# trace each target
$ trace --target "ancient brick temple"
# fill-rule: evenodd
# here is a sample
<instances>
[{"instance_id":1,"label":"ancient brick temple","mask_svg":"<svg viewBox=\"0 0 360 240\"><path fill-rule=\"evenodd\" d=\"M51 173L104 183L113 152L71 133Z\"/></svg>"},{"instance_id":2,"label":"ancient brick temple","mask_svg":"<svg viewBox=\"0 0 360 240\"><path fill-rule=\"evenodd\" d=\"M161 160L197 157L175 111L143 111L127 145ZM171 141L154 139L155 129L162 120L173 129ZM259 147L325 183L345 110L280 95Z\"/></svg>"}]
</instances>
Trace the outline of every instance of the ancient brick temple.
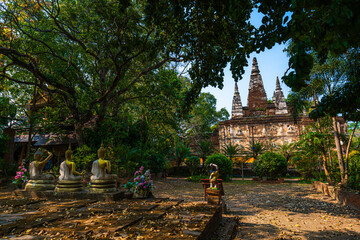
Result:
<instances>
[{"instance_id":1,"label":"ancient brick temple","mask_svg":"<svg viewBox=\"0 0 360 240\"><path fill-rule=\"evenodd\" d=\"M252 142L266 142L275 145L283 145L285 142L290 143L298 140L299 136L306 126L312 123L312 122L305 113L297 116L295 124L294 118L290 113L277 77L276 82L276 88L273 95L272 102L268 102L262 79L256 58L253 61L251 74L250 78L248 100L248 106L242 106L240 95L238 89L237 83L235 83L235 90L232 105L232 116L230 120L219 122L219 145L220 149L227 143L238 144L244 147L251 146ZM346 132L346 125L342 119L342 123L340 127L341 131Z\"/></svg>"}]
</instances>

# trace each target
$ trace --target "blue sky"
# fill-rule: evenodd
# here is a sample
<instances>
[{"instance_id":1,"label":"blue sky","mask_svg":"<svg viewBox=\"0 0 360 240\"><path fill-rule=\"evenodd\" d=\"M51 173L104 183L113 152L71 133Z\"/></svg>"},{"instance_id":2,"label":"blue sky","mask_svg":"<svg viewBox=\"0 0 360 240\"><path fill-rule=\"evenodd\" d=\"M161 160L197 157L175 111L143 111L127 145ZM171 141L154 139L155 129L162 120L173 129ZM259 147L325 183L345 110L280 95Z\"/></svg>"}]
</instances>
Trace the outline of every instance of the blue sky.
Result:
<instances>
[{"instance_id":1,"label":"blue sky","mask_svg":"<svg viewBox=\"0 0 360 240\"><path fill-rule=\"evenodd\" d=\"M272 99L273 93L276 86L276 77L278 76L280 80L280 84L286 97L291 90L283 83L281 79L288 67L288 58L285 52L283 52L285 44L281 45L277 44L272 49L268 49L258 54L254 53L250 55L250 59L248 59L248 67L245 68L245 74L241 77L244 77L238 83L239 90L242 103L243 106L247 106L247 98L253 57L257 58L259 68L262 78L267 96L268 99ZM229 69L229 67L225 68L224 85L223 89L208 87L203 89L202 92L208 92L214 95L217 100L217 109L226 108L231 115L232 102L235 82ZM250 21L254 26L259 27L261 24L262 15L256 11L252 13Z\"/></svg>"}]
</instances>

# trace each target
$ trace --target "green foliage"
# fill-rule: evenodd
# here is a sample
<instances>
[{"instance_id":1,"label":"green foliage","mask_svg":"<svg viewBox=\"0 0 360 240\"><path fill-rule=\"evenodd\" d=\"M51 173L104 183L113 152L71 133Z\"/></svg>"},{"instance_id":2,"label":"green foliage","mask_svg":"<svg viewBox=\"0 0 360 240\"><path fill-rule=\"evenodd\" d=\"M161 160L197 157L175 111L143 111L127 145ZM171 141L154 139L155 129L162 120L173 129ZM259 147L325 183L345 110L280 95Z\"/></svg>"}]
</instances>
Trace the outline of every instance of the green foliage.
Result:
<instances>
[{"instance_id":1,"label":"green foliage","mask_svg":"<svg viewBox=\"0 0 360 240\"><path fill-rule=\"evenodd\" d=\"M330 151L333 147L333 143L334 139L331 127L331 118L327 117L320 120L316 123L308 126L300 137L299 141L297 142L295 146L298 152L297 152L292 160L292 165L293 163L300 174L301 174L303 179L308 180L317 177L319 181L324 174L319 172L326 167L328 174L326 181L333 183L337 181L336 178L337 174L336 171L339 167L336 167L337 158ZM331 156L332 160L328 157Z\"/></svg>"},{"instance_id":2,"label":"green foliage","mask_svg":"<svg viewBox=\"0 0 360 240\"><path fill-rule=\"evenodd\" d=\"M207 165L209 165L211 163L215 164L218 166L219 172L219 178L224 179L222 180L226 181L230 180L232 175L233 169L233 162L227 157L224 154L220 153L214 153L208 157L205 163Z\"/></svg>"},{"instance_id":3,"label":"green foliage","mask_svg":"<svg viewBox=\"0 0 360 240\"><path fill-rule=\"evenodd\" d=\"M353 189L360 190L360 155L359 151L354 151L350 153L349 160L349 187Z\"/></svg>"},{"instance_id":4,"label":"green foliage","mask_svg":"<svg viewBox=\"0 0 360 240\"><path fill-rule=\"evenodd\" d=\"M80 170L86 170L84 171L89 172L91 171L92 163L97 159L97 155L91 148L86 145L82 145L76 149L72 160L76 163L76 167L80 173L79 169Z\"/></svg>"},{"instance_id":5,"label":"green foliage","mask_svg":"<svg viewBox=\"0 0 360 240\"><path fill-rule=\"evenodd\" d=\"M242 148L237 144L234 145L230 142L229 144L225 144L222 149L221 149L224 154L229 157L229 158L232 162L233 160L232 158L238 155L240 152Z\"/></svg>"},{"instance_id":6,"label":"green foliage","mask_svg":"<svg viewBox=\"0 0 360 240\"><path fill-rule=\"evenodd\" d=\"M213 144L211 141L206 140L202 140L202 141L197 142L196 150L199 157L202 158L203 162L203 165L205 162L207 157L214 151Z\"/></svg>"},{"instance_id":7,"label":"green foliage","mask_svg":"<svg viewBox=\"0 0 360 240\"><path fill-rule=\"evenodd\" d=\"M313 179L316 174L317 171L318 173L318 159L316 158L310 158L303 155L299 152L297 153L296 153L292 159L291 164L295 166L298 173L299 172L300 174L302 179L307 181Z\"/></svg>"},{"instance_id":8,"label":"green foliage","mask_svg":"<svg viewBox=\"0 0 360 240\"><path fill-rule=\"evenodd\" d=\"M0 100L0 130L4 127L9 123L11 119L15 117L17 110L16 112L16 107L14 104L10 103L10 99L6 97L2 97L1 95Z\"/></svg>"},{"instance_id":9,"label":"green foliage","mask_svg":"<svg viewBox=\"0 0 360 240\"><path fill-rule=\"evenodd\" d=\"M147 152L137 147L132 148L126 145L122 145L118 144L114 149L114 163L117 164L118 168L124 170L126 175L128 176L132 176L132 174L141 166L145 166L147 169L148 165L148 156Z\"/></svg>"},{"instance_id":10,"label":"green foliage","mask_svg":"<svg viewBox=\"0 0 360 240\"><path fill-rule=\"evenodd\" d=\"M280 154L272 152L266 152L259 157L259 158L254 161L253 165L253 169L256 174L260 177L266 176L270 179L276 179L285 175L287 171L287 162L285 158L285 157Z\"/></svg>"},{"instance_id":11,"label":"green foliage","mask_svg":"<svg viewBox=\"0 0 360 240\"><path fill-rule=\"evenodd\" d=\"M189 156L190 156L190 148L186 147L184 144L179 141L176 145L175 150L175 158L177 163L177 167L179 167L182 162Z\"/></svg>"},{"instance_id":12,"label":"green foliage","mask_svg":"<svg viewBox=\"0 0 360 240\"><path fill-rule=\"evenodd\" d=\"M164 156L165 155L163 155L159 153L151 152L150 155L148 159L150 168L152 173L159 173L163 172L165 168L165 164L166 160Z\"/></svg>"},{"instance_id":13,"label":"green foliage","mask_svg":"<svg viewBox=\"0 0 360 240\"><path fill-rule=\"evenodd\" d=\"M289 143L285 142L285 143L279 146L278 153L285 157L288 163L289 163L292 158L295 154L297 150L294 143Z\"/></svg>"},{"instance_id":14,"label":"green foliage","mask_svg":"<svg viewBox=\"0 0 360 240\"><path fill-rule=\"evenodd\" d=\"M358 108L360 101L358 97L358 93L360 89L359 76L360 78L360 49L350 49L345 55L337 58L328 57L327 61L321 66L324 68L317 69L317 74L320 75L321 79L326 82L330 82L332 91L326 92L322 98L318 106L311 112L309 116L314 119L320 118L327 114L334 116L340 114L347 120L356 121L360 121L360 114Z\"/></svg>"},{"instance_id":15,"label":"green foliage","mask_svg":"<svg viewBox=\"0 0 360 240\"><path fill-rule=\"evenodd\" d=\"M249 157L254 157L255 159L266 150L267 146L264 143L260 142L256 142L256 141L252 143L245 149L245 154Z\"/></svg>"},{"instance_id":16,"label":"green foliage","mask_svg":"<svg viewBox=\"0 0 360 240\"><path fill-rule=\"evenodd\" d=\"M219 111L216 110L216 98L212 94L208 93L201 93L194 106L190 113L191 116L190 121L190 126L194 132L194 134L199 134L212 133L211 127L220 121L227 120L229 117L229 113L224 108Z\"/></svg>"},{"instance_id":17,"label":"green foliage","mask_svg":"<svg viewBox=\"0 0 360 240\"><path fill-rule=\"evenodd\" d=\"M186 181L191 182L196 182L200 183L201 181L201 179L207 179L210 177L206 175L194 175L189 177L186 179Z\"/></svg>"},{"instance_id":18,"label":"green foliage","mask_svg":"<svg viewBox=\"0 0 360 240\"><path fill-rule=\"evenodd\" d=\"M316 51L321 61L325 60L329 53L334 56L338 56L347 53L349 49L357 49L359 46L359 37L357 29L359 28L360 24L355 13L360 11L360 3L357 1L342 1L333 0L329 1L297 2L287 9L291 11L291 18L287 24L288 28L287 37L292 39L293 45L289 62L289 67L295 71L288 71L287 77L283 77L286 84L296 91L307 86L311 70L314 60L313 56L309 53L310 49ZM277 8L275 5L269 4L275 13ZM338 9L340 5L342 10Z\"/></svg>"},{"instance_id":19,"label":"green foliage","mask_svg":"<svg viewBox=\"0 0 360 240\"><path fill-rule=\"evenodd\" d=\"M190 171L191 176L195 175L194 174L194 173L200 164L200 158L196 156L191 156L185 160L185 163L188 167Z\"/></svg>"},{"instance_id":20,"label":"green foliage","mask_svg":"<svg viewBox=\"0 0 360 240\"><path fill-rule=\"evenodd\" d=\"M174 112L165 111L163 105L172 91L178 87L179 79L169 84L166 74L160 77L154 76L164 68L169 68L176 64L187 64L191 80L187 89L179 96L178 106L182 113L187 113L199 95L202 88L210 85L222 87L224 71L229 62L235 79L240 79L246 65L246 56L256 47L252 44L255 28L248 22L253 5L250 1L245 4L236 4L236 13L229 6L229 2L221 3L214 1L193 5L194 3L174 1L91 1L87 0L75 1L62 0L54 2L30 1L9 1L0 5L1 32L0 69L2 79L12 82L12 86L22 86L35 85L46 92L60 97L63 104L58 108L66 108L73 118L68 118L76 128L77 137L81 138L84 125L98 116L97 121L101 121L106 117L120 111L121 105L126 104L125 109L135 101L147 99L151 110L161 112L161 116L168 115L175 116ZM162 103L158 105L152 104L160 99Z\"/></svg>"}]
</instances>

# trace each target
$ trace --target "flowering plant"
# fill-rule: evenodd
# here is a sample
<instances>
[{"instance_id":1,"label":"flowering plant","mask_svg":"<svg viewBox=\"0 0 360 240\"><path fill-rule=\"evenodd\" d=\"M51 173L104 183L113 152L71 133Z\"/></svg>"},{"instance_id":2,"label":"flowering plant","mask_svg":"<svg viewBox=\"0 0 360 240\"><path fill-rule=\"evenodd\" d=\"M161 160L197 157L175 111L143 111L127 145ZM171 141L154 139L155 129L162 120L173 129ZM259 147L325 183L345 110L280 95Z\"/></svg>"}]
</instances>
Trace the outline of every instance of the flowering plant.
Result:
<instances>
[{"instance_id":1,"label":"flowering plant","mask_svg":"<svg viewBox=\"0 0 360 240\"><path fill-rule=\"evenodd\" d=\"M27 172L27 170L23 165L22 163L18 168L18 172L17 170L16 175L14 178L13 183L19 186L20 186L24 183L25 185L28 181Z\"/></svg>"},{"instance_id":2,"label":"flowering plant","mask_svg":"<svg viewBox=\"0 0 360 240\"><path fill-rule=\"evenodd\" d=\"M144 195L152 191L153 185L152 183L150 170L146 170L144 173L144 168L142 165L139 170L134 173L134 177L133 181L129 181L128 183L124 185L124 187L135 193L142 194Z\"/></svg>"}]
</instances>

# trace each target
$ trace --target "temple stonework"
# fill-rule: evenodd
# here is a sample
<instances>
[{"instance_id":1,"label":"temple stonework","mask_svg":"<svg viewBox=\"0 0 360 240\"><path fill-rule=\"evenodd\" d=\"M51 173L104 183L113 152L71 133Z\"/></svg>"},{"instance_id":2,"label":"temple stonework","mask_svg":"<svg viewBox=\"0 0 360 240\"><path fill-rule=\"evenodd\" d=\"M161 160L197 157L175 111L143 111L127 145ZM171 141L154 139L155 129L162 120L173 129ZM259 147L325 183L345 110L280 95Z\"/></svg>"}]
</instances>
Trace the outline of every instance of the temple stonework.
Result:
<instances>
[{"instance_id":1,"label":"temple stonework","mask_svg":"<svg viewBox=\"0 0 360 240\"><path fill-rule=\"evenodd\" d=\"M276 145L280 145L297 141L306 126L314 122L307 117L306 112L297 116L296 121L294 121L294 117L291 115L285 100L278 77L276 80L276 88L272 98L272 102L268 102L262 79L256 58L253 61L251 74L250 78L248 100L248 106L242 106L241 99L238 89L237 83L235 83L235 90L232 105L232 116L230 120L219 122L218 137L218 145L220 149L226 144L232 143L240 145L244 147L250 146L252 142L267 142ZM346 124L342 119L340 126L342 131L346 129Z\"/></svg>"}]
</instances>

